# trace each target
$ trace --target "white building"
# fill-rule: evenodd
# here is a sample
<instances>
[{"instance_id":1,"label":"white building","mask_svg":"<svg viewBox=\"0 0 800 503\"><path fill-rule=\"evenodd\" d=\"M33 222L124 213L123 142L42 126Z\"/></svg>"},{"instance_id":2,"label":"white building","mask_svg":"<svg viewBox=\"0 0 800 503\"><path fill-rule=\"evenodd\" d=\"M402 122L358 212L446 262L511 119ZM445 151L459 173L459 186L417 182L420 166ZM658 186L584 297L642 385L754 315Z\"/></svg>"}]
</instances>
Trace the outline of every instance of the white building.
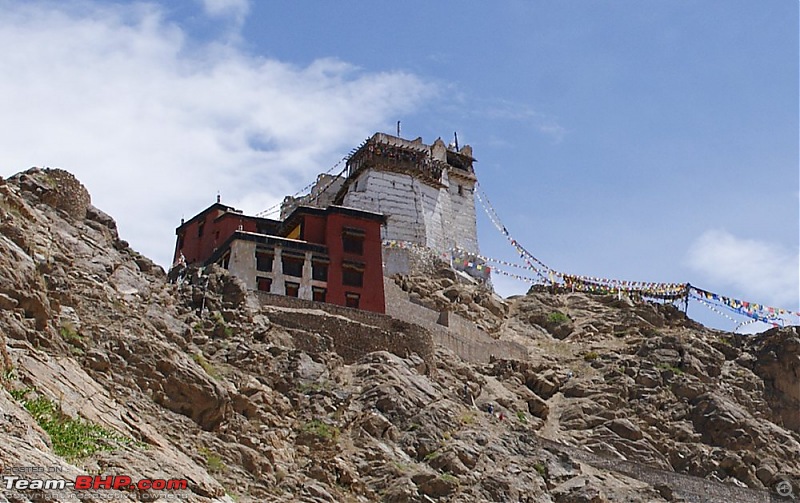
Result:
<instances>
[{"instance_id":1,"label":"white building","mask_svg":"<svg viewBox=\"0 0 800 503\"><path fill-rule=\"evenodd\" d=\"M382 231L382 238L391 242L408 243L428 248L441 256L449 256L454 249L461 249L472 255L479 253L474 199L473 194L476 181L471 147L467 145L459 149L449 147L439 138L430 145L424 144L421 138L411 141L383 133L376 133L353 152L348 159L344 177L321 176L308 195L296 199L286 198L282 211L287 214L298 204L315 204L323 206L331 203L386 215L387 222ZM392 253L384 253L388 268L385 273L401 272L408 267L391 258Z\"/></svg>"}]
</instances>

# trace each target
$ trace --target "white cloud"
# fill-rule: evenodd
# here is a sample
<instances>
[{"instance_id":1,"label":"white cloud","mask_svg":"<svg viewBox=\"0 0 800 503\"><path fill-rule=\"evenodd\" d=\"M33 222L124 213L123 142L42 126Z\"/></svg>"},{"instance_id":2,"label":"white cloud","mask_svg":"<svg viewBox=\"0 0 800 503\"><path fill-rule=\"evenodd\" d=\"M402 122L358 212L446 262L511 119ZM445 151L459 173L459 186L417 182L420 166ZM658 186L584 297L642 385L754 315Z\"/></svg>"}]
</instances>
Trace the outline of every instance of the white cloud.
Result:
<instances>
[{"instance_id":1,"label":"white cloud","mask_svg":"<svg viewBox=\"0 0 800 503\"><path fill-rule=\"evenodd\" d=\"M101 7L91 3L0 3L0 46L14 49L0 52L0 133L4 146L0 153L0 172L6 176L34 165L59 166L74 172L91 191L94 204L117 218L122 234L135 248L167 266L174 246L174 230L182 214L188 217L212 203L219 189L223 202L253 213L274 204L335 163L347 151L399 113L411 111L434 94L435 88L413 75L400 72L368 73L339 60L323 59L301 67L244 53L235 47L218 44L199 48L180 27L166 22L159 7L148 5ZM240 8L243 2L208 2L209 9Z\"/></svg>"},{"instance_id":2,"label":"white cloud","mask_svg":"<svg viewBox=\"0 0 800 503\"><path fill-rule=\"evenodd\" d=\"M550 138L553 143L557 144L562 142L569 131L557 122L555 118L542 113L535 110L528 105L520 103L514 103L503 100L499 100L490 105L485 112L486 116L496 119L527 123L531 124L538 133Z\"/></svg>"},{"instance_id":3,"label":"white cloud","mask_svg":"<svg viewBox=\"0 0 800 503\"><path fill-rule=\"evenodd\" d=\"M741 300L763 303L792 310L798 307L798 284L800 280L800 257L795 250L790 250L773 243L736 237L725 230L707 230L691 246L687 255L688 265L708 280L723 287L731 287L750 297ZM724 295L728 292L717 292Z\"/></svg>"},{"instance_id":4,"label":"white cloud","mask_svg":"<svg viewBox=\"0 0 800 503\"><path fill-rule=\"evenodd\" d=\"M247 15L250 6L248 0L202 0L203 6L207 14L211 16L224 16L243 17Z\"/></svg>"},{"instance_id":5,"label":"white cloud","mask_svg":"<svg viewBox=\"0 0 800 503\"><path fill-rule=\"evenodd\" d=\"M201 0L204 11L207 16L214 18L222 18L232 21L232 28L234 32L230 34L233 40L238 40L238 35L237 30L242 26L250 9L250 4L248 0Z\"/></svg>"}]
</instances>

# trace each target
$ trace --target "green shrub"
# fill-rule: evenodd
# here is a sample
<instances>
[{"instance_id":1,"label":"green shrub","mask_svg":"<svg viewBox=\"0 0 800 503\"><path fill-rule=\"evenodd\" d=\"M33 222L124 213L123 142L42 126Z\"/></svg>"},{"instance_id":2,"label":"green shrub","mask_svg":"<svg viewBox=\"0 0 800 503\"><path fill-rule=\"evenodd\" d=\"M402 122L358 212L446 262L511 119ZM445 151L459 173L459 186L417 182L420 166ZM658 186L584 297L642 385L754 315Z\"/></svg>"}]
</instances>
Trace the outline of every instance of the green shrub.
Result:
<instances>
[{"instance_id":1,"label":"green shrub","mask_svg":"<svg viewBox=\"0 0 800 503\"><path fill-rule=\"evenodd\" d=\"M7 368L3 371L1 380L5 382L9 382L15 380L16 378L16 369L12 366L8 368Z\"/></svg>"},{"instance_id":2,"label":"green shrub","mask_svg":"<svg viewBox=\"0 0 800 503\"><path fill-rule=\"evenodd\" d=\"M657 364L656 368L660 370L668 370L673 372L674 374L679 375L683 375L684 371L681 369L677 367L675 367L665 363Z\"/></svg>"},{"instance_id":3,"label":"green shrub","mask_svg":"<svg viewBox=\"0 0 800 503\"><path fill-rule=\"evenodd\" d=\"M200 353L192 355L193 360L200 365L207 374L214 379L219 379L220 375L216 368Z\"/></svg>"},{"instance_id":4,"label":"green shrub","mask_svg":"<svg viewBox=\"0 0 800 503\"><path fill-rule=\"evenodd\" d=\"M221 458L221 457L209 449L205 448L201 448L200 453L204 456L209 473L219 473L223 472L227 470L227 466Z\"/></svg>"},{"instance_id":5,"label":"green shrub","mask_svg":"<svg viewBox=\"0 0 800 503\"><path fill-rule=\"evenodd\" d=\"M583 359L588 362L590 362L596 360L599 356L600 355L596 352L594 351L590 351L585 354L584 353Z\"/></svg>"},{"instance_id":6,"label":"green shrub","mask_svg":"<svg viewBox=\"0 0 800 503\"><path fill-rule=\"evenodd\" d=\"M470 425L474 423L476 418L475 414L470 412L465 412L460 418L460 423L463 425Z\"/></svg>"},{"instance_id":7,"label":"green shrub","mask_svg":"<svg viewBox=\"0 0 800 503\"><path fill-rule=\"evenodd\" d=\"M570 318L566 315L560 312L556 311L549 314L547 318L547 322L554 324L560 324L569 322Z\"/></svg>"},{"instance_id":8,"label":"green shrub","mask_svg":"<svg viewBox=\"0 0 800 503\"><path fill-rule=\"evenodd\" d=\"M23 405L37 422L42 429L48 433L52 442L54 452L58 455L70 460L86 457L100 451L112 451L124 445L129 445L133 443L132 439L82 419L76 419L64 414L60 407L50 400L41 396L33 399L25 400L24 397L30 389L21 394L23 398Z\"/></svg>"},{"instance_id":9,"label":"green shrub","mask_svg":"<svg viewBox=\"0 0 800 503\"><path fill-rule=\"evenodd\" d=\"M29 392L32 391L32 388L27 387L22 389L18 389L8 390L11 395L14 399L18 401L22 401Z\"/></svg>"},{"instance_id":10,"label":"green shrub","mask_svg":"<svg viewBox=\"0 0 800 503\"><path fill-rule=\"evenodd\" d=\"M80 347L84 345L83 337L78 334L73 324L69 322L63 322L61 326L59 331L62 338L68 343L73 346Z\"/></svg>"},{"instance_id":11,"label":"green shrub","mask_svg":"<svg viewBox=\"0 0 800 503\"><path fill-rule=\"evenodd\" d=\"M337 427L329 425L319 420L315 419L303 424L302 431L312 434L321 439L334 441L337 441L340 433L340 431Z\"/></svg>"},{"instance_id":12,"label":"green shrub","mask_svg":"<svg viewBox=\"0 0 800 503\"><path fill-rule=\"evenodd\" d=\"M442 454L440 450L436 450L431 452L424 456L423 461L428 462L437 458Z\"/></svg>"},{"instance_id":13,"label":"green shrub","mask_svg":"<svg viewBox=\"0 0 800 503\"><path fill-rule=\"evenodd\" d=\"M453 475L449 473L443 473L440 475L440 479L444 481L450 483L457 484L459 483L459 479Z\"/></svg>"},{"instance_id":14,"label":"green shrub","mask_svg":"<svg viewBox=\"0 0 800 503\"><path fill-rule=\"evenodd\" d=\"M227 324L223 316L219 311L215 311L213 314L215 325L215 334L221 334L224 338L229 338L233 335L233 331Z\"/></svg>"}]
</instances>

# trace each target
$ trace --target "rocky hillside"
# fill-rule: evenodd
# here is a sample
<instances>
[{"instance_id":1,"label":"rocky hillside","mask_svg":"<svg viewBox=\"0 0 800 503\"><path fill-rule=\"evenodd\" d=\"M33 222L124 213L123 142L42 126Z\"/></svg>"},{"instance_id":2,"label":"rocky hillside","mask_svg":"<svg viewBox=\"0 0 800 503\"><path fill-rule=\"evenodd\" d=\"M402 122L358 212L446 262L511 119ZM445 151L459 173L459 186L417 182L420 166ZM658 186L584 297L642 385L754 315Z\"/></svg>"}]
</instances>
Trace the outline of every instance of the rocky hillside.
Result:
<instances>
[{"instance_id":1,"label":"rocky hillside","mask_svg":"<svg viewBox=\"0 0 800 503\"><path fill-rule=\"evenodd\" d=\"M74 479L80 475L123 475L138 479L185 479L188 487L178 490L32 490L3 486L0 501L277 501L340 502L511 501L548 502L769 501L790 490L800 496L800 334L792 327L745 338L704 328L671 307L598 296L537 292L504 302L447 278L403 278L405 286L421 304L450 308L481 324L496 338L522 344L530 350L527 360L495 360L485 365L463 361L447 350L424 341L426 330L396 322L392 333L365 318L303 306L266 305L223 270L188 271L178 282L168 282L164 271L120 240L113 219L94 207L82 185L65 171L34 169L0 182L0 439L0 468L4 477ZM412 341L419 353L399 349L393 338Z\"/></svg>"}]
</instances>

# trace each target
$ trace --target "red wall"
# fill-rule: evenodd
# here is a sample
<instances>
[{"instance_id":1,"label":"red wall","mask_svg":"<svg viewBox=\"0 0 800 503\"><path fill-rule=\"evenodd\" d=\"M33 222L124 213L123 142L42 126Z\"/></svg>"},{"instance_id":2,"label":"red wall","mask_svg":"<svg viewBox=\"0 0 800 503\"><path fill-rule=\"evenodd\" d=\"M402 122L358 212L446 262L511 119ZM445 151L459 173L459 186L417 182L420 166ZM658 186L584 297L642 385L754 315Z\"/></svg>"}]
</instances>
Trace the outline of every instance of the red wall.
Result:
<instances>
[{"instance_id":1,"label":"red wall","mask_svg":"<svg viewBox=\"0 0 800 503\"><path fill-rule=\"evenodd\" d=\"M346 215L335 213L328 214L326 229L326 242L331 263L328 273L328 302L344 306L346 303L345 292L354 292L360 295L360 309L381 313L385 313L385 300L383 286L382 253L380 233L381 223L375 220L360 219ZM363 255L345 253L343 249L342 232L344 227L363 229L365 233ZM347 286L342 284L342 265L344 261L359 262L365 264L362 287Z\"/></svg>"},{"instance_id":2,"label":"red wall","mask_svg":"<svg viewBox=\"0 0 800 503\"><path fill-rule=\"evenodd\" d=\"M301 239L316 244L327 245L326 225L327 225L325 216L309 215L304 215L303 220L303 225Z\"/></svg>"},{"instance_id":3,"label":"red wall","mask_svg":"<svg viewBox=\"0 0 800 503\"><path fill-rule=\"evenodd\" d=\"M359 309L382 313L386 312L383 285L382 252L380 233L381 223L378 219L360 218L330 209L323 214L299 214L302 225L301 239L307 242L327 246L330 261L327 283L327 303L346 306L346 291L360 294ZM175 261L182 252L188 264L203 263L241 226L244 231L257 232L257 219L228 211L221 204L220 207L211 207L178 229L184 236L183 248L179 248L180 234L176 240ZM360 229L365 232L362 254L343 253L342 233L345 227ZM342 266L345 260L364 264L363 283L361 287L342 285ZM203 236L198 236L199 223L204 221Z\"/></svg>"},{"instance_id":4,"label":"red wall","mask_svg":"<svg viewBox=\"0 0 800 503\"><path fill-rule=\"evenodd\" d=\"M183 248L179 248L181 234L177 235L174 261L177 261L182 252L188 264L204 262L213 254L217 247L223 244L241 225L243 230L256 233L256 223L254 219L241 215L225 211L219 219L218 217L224 210L214 209L204 215L200 215L197 219L189 222L177 232L184 234ZM205 222L203 230L203 236L198 236L198 230L201 222Z\"/></svg>"}]
</instances>

